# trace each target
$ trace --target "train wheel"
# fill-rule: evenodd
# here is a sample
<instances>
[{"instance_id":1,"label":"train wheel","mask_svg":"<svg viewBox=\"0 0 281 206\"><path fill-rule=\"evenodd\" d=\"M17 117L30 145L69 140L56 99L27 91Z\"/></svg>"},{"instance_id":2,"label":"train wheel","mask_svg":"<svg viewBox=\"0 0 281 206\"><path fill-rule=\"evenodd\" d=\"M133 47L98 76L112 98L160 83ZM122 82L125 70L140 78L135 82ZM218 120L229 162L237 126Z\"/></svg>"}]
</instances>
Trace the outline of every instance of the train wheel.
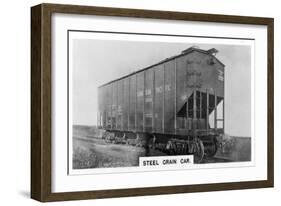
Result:
<instances>
[{"instance_id":1,"label":"train wheel","mask_svg":"<svg viewBox=\"0 0 281 206\"><path fill-rule=\"evenodd\" d=\"M218 146L217 148L217 143L214 141L208 144L209 145L204 145L205 149L205 152L206 156L211 157L212 157L216 154L217 150Z\"/></svg>"},{"instance_id":2,"label":"train wheel","mask_svg":"<svg viewBox=\"0 0 281 206\"><path fill-rule=\"evenodd\" d=\"M199 163L203 160L204 156L204 147L203 143L199 138L195 138L194 141L193 145L194 147L194 154L193 152L194 158L194 163Z\"/></svg>"}]
</instances>

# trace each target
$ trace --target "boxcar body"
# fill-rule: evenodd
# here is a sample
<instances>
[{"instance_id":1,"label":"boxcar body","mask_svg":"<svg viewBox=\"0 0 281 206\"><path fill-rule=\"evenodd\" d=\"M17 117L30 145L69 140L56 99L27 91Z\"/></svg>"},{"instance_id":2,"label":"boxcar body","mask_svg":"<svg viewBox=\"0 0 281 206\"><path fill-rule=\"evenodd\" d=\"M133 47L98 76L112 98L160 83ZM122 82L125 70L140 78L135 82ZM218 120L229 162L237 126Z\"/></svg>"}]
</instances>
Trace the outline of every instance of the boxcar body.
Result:
<instances>
[{"instance_id":1,"label":"boxcar body","mask_svg":"<svg viewBox=\"0 0 281 206\"><path fill-rule=\"evenodd\" d=\"M100 127L110 132L114 132L118 137L123 135L130 136L148 134L156 135L159 142L167 142L170 138L187 139L197 136L202 139L223 133L224 129L224 65L215 56L217 49L204 50L192 47L185 50L180 54L169 58L143 69L105 84L98 88L98 123Z\"/></svg>"}]
</instances>

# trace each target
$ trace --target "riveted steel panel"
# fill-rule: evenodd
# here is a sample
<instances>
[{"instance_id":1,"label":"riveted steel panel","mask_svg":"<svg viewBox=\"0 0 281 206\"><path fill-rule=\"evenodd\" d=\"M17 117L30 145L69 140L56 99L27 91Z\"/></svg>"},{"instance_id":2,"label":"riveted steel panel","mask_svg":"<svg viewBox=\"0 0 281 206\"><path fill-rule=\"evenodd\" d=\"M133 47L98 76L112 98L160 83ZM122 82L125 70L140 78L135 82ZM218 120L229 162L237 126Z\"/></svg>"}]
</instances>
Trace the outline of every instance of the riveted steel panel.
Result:
<instances>
[{"instance_id":1,"label":"riveted steel panel","mask_svg":"<svg viewBox=\"0 0 281 206\"><path fill-rule=\"evenodd\" d=\"M129 110L129 130L134 131L135 129L136 117L135 119L136 113L136 97L137 99L136 92L136 75L133 75L129 77L130 84L129 99L129 105L130 103Z\"/></svg>"}]
</instances>

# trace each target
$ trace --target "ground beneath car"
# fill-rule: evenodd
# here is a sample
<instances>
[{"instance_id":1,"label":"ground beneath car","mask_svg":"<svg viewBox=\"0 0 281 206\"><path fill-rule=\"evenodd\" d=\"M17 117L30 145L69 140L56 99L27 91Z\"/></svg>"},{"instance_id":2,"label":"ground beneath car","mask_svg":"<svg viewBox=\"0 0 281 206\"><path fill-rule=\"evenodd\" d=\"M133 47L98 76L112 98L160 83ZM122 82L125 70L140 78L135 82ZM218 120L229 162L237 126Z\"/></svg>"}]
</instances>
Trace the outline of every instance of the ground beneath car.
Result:
<instances>
[{"instance_id":1,"label":"ground beneath car","mask_svg":"<svg viewBox=\"0 0 281 206\"><path fill-rule=\"evenodd\" d=\"M130 167L139 165L139 157L150 156L167 156L167 154L162 152L158 150L149 149L149 151L145 150L145 148L124 144L118 144L108 143L100 137L102 136L101 132L93 128L80 126L78 127L73 127L73 153L72 157L73 165L73 169L100 168ZM224 142L223 149L219 149L214 157L205 157L201 163L217 163L226 162L251 161L251 139L243 137L228 137Z\"/></svg>"}]
</instances>

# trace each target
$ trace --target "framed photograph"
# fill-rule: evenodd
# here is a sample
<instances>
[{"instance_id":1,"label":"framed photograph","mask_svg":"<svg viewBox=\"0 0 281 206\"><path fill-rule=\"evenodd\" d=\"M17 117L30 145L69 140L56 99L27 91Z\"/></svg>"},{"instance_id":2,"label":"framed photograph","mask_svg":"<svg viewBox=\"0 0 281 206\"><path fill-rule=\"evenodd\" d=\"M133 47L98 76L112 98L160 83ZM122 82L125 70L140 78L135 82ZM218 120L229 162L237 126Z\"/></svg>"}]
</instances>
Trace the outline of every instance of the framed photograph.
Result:
<instances>
[{"instance_id":1,"label":"framed photograph","mask_svg":"<svg viewBox=\"0 0 281 206\"><path fill-rule=\"evenodd\" d=\"M274 144L273 139L273 99L273 30L274 22L272 18L250 17L177 12L46 4L31 7L31 179L31 197L42 202L51 201L180 193L273 187L274 172L273 165Z\"/></svg>"}]
</instances>

